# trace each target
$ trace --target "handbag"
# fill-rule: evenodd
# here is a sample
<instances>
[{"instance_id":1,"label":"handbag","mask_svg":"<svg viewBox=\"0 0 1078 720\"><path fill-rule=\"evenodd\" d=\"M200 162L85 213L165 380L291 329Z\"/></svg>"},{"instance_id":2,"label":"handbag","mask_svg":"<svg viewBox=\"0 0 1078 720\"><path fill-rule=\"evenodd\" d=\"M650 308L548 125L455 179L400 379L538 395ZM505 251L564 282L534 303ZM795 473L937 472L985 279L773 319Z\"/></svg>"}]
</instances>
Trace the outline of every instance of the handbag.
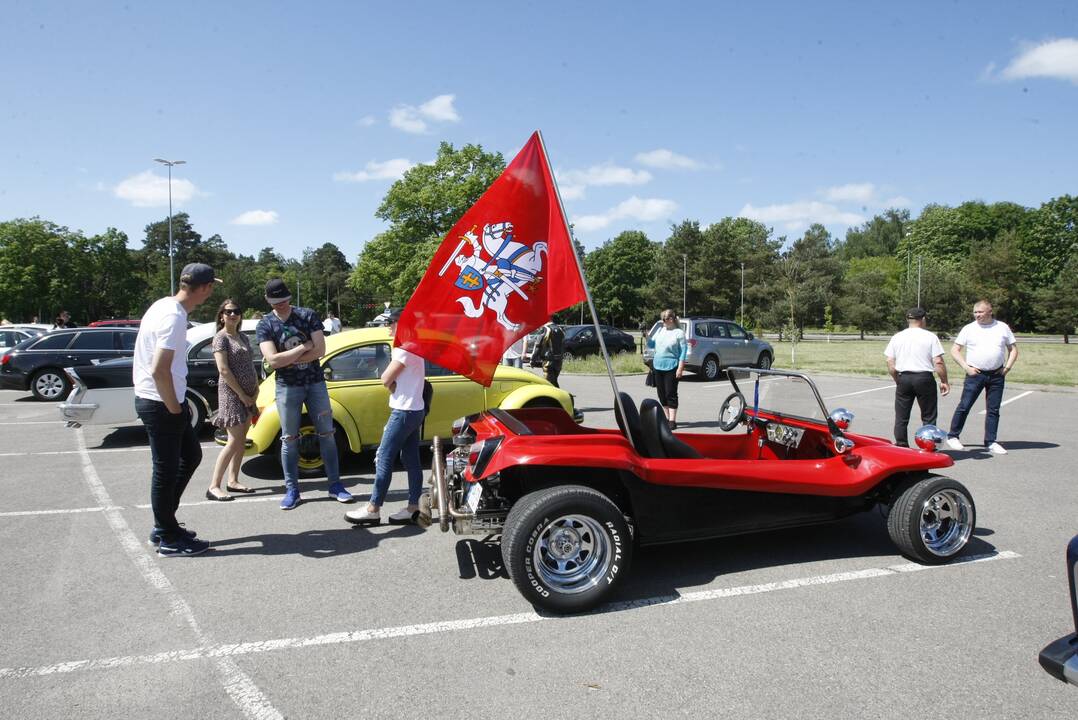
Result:
<instances>
[{"instance_id":1,"label":"handbag","mask_svg":"<svg viewBox=\"0 0 1078 720\"><path fill-rule=\"evenodd\" d=\"M644 381L645 385L649 387L655 387L656 384L655 379L654 370L650 369L647 374Z\"/></svg>"}]
</instances>

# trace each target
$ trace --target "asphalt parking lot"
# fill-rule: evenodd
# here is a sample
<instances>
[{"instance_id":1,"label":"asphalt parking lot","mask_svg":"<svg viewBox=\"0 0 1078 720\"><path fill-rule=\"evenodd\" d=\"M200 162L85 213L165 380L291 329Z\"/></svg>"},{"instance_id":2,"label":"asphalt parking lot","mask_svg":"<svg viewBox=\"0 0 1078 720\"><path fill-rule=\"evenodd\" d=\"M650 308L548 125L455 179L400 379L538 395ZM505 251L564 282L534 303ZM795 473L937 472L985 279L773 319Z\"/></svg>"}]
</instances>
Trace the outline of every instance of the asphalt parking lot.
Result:
<instances>
[{"instance_id":1,"label":"asphalt parking lot","mask_svg":"<svg viewBox=\"0 0 1078 720\"><path fill-rule=\"evenodd\" d=\"M1078 689L1050 678L1036 663L1045 644L1073 630L1065 583L1064 548L1077 529L1074 431L1078 394L1064 390L1008 386L999 439L1011 452L996 458L972 446L947 473L967 484L978 506L978 531L964 562L928 569L912 565L893 550L880 515L867 513L833 525L643 550L616 602L592 614L564 619L537 615L504 576L496 546L417 527L354 528L343 521L345 507L327 498L323 479L304 481L305 503L287 514L277 508L284 481L271 458L248 459L243 480L259 492L227 504L203 500L217 448L205 437L203 462L189 488L179 518L213 545L198 558L159 558L147 542L149 453L141 427L67 429L53 406L10 391L0 392L0 533L5 559L0 595L5 636L0 649L0 718L210 717L303 718L432 716L541 718L552 716L882 718L915 717L1054 718L1078 716ZM889 436L894 394L888 381L863 377L817 376L826 403L855 411L854 432ZM682 385L681 429L711 432L725 388L692 380ZM610 385L605 377L562 376L590 425L613 425ZM374 478L370 456L345 463L345 485L364 499ZM654 392L636 375L619 382L637 401ZM405 503L403 472L395 474L387 510ZM973 412L962 439L979 444L982 416ZM941 403L941 425L950 420L960 388Z\"/></svg>"}]
</instances>

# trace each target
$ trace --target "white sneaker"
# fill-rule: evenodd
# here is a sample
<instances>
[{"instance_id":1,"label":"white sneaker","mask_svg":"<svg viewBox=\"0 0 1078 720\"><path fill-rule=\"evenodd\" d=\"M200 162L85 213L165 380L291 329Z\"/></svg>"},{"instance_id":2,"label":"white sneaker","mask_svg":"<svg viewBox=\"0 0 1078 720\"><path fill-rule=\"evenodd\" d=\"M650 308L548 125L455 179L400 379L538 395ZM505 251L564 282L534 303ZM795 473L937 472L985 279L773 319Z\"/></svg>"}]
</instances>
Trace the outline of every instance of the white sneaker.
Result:
<instances>
[{"instance_id":1,"label":"white sneaker","mask_svg":"<svg viewBox=\"0 0 1078 720\"><path fill-rule=\"evenodd\" d=\"M1004 448L996 441L988 446L988 450L991 454L998 455L1002 455L1007 454L1008 451Z\"/></svg>"},{"instance_id":2,"label":"white sneaker","mask_svg":"<svg viewBox=\"0 0 1078 720\"><path fill-rule=\"evenodd\" d=\"M949 437L945 442L946 447L951 450L960 451L965 450L965 446L960 442L958 438L953 437Z\"/></svg>"},{"instance_id":3,"label":"white sneaker","mask_svg":"<svg viewBox=\"0 0 1078 720\"><path fill-rule=\"evenodd\" d=\"M388 519L391 524L396 524L400 525L405 524L411 524L415 522L415 518L418 514L418 511L414 511L408 510L406 507L389 515Z\"/></svg>"}]
</instances>

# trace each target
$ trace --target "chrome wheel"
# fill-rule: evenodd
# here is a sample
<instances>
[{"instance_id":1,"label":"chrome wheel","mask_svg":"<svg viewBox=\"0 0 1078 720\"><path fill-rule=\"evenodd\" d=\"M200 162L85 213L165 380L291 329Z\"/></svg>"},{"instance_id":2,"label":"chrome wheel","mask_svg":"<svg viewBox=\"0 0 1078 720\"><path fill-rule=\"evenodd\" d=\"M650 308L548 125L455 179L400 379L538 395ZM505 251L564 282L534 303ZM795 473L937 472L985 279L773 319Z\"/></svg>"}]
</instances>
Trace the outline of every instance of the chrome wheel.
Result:
<instances>
[{"instance_id":1,"label":"chrome wheel","mask_svg":"<svg viewBox=\"0 0 1078 720\"><path fill-rule=\"evenodd\" d=\"M705 360L703 366L703 374L707 380L711 381L717 379L719 375L720 369L719 361L713 356L708 356Z\"/></svg>"},{"instance_id":2,"label":"chrome wheel","mask_svg":"<svg viewBox=\"0 0 1078 720\"><path fill-rule=\"evenodd\" d=\"M967 544L973 529L973 513L971 505L965 495L954 490L946 489L933 494L924 501L921 509L919 533L926 549L937 556L949 557Z\"/></svg>"},{"instance_id":3,"label":"chrome wheel","mask_svg":"<svg viewBox=\"0 0 1078 720\"><path fill-rule=\"evenodd\" d=\"M606 532L596 520L586 515L566 515L558 518L544 528L533 552L533 559L538 576L554 591L565 594L573 594L585 591L594 586L605 576L611 559L611 555Z\"/></svg>"},{"instance_id":4,"label":"chrome wheel","mask_svg":"<svg viewBox=\"0 0 1078 720\"><path fill-rule=\"evenodd\" d=\"M763 369L770 369L772 362L770 355L765 353L760 356L758 363L758 368Z\"/></svg>"},{"instance_id":5,"label":"chrome wheel","mask_svg":"<svg viewBox=\"0 0 1078 720\"><path fill-rule=\"evenodd\" d=\"M38 373L33 379L31 389L34 395L39 399L47 401L53 401L62 399L68 387L66 380L58 371L46 370Z\"/></svg>"}]
</instances>

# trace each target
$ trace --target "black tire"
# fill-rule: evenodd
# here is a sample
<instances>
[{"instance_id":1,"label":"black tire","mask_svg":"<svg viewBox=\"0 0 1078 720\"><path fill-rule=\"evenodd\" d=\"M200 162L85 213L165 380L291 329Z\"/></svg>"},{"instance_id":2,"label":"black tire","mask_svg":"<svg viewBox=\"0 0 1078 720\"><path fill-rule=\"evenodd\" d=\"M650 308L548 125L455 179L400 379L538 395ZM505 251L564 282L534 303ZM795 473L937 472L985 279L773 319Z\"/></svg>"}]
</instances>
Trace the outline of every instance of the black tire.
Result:
<instances>
[{"instance_id":1,"label":"black tire","mask_svg":"<svg viewBox=\"0 0 1078 720\"><path fill-rule=\"evenodd\" d=\"M300 477L315 477L325 474L325 464L321 457L319 442L317 433L312 422L305 415L300 424L299 473ZM335 421L334 426L335 441L339 464L343 459L344 452L347 447L347 438L342 428Z\"/></svg>"},{"instance_id":2,"label":"black tire","mask_svg":"<svg viewBox=\"0 0 1078 720\"><path fill-rule=\"evenodd\" d=\"M66 399L70 393L72 386L69 378L63 370L56 368L41 368L32 375L30 383L30 389L34 397L39 401L54 402Z\"/></svg>"},{"instance_id":3,"label":"black tire","mask_svg":"<svg viewBox=\"0 0 1078 720\"><path fill-rule=\"evenodd\" d=\"M957 481L946 477L930 475L899 488L887 518L888 533L899 551L908 558L926 564L941 564L949 561L961 553L967 544L975 527L976 511L974 502L967 488Z\"/></svg>"},{"instance_id":4,"label":"black tire","mask_svg":"<svg viewBox=\"0 0 1078 720\"><path fill-rule=\"evenodd\" d=\"M525 495L512 506L503 529L501 548L504 565L520 593L536 607L559 613L577 613L587 611L605 600L628 573L632 555L632 540L627 522L619 509L608 497L597 491L586 487L568 485L538 491ZM560 561L551 551L550 540L562 541Z\"/></svg>"},{"instance_id":5,"label":"black tire","mask_svg":"<svg viewBox=\"0 0 1078 720\"><path fill-rule=\"evenodd\" d=\"M714 381L718 379L721 371L721 364L718 357L710 353L704 360L701 366L701 372L708 381Z\"/></svg>"},{"instance_id":6,"label":"black tire","mask_svg":"<svg viewBox=\"0 0 1078 720\"><path fill-rule=\"evenodd\" d=\"M563 363L566 362L572 361L574 358L573 352L565 351L563 354L562 359Z\"/></svg>"},{"instance_id":7,"label":"black tire","mask_svg":"<svg viewBox=\"0 0 1078 720\"><path fill-rule=\"evenodd\" d=\"M756 364L756 367L760 369L770 369L772 365L772 358L770 354L766 352L760 353L760 355Z\"/></svg>"},{"instance_id":8,"label":"black tire","mask_svg":"<svg viewBox=\"0 0 1078 720\"><path fill-rule=\"evenodd\" d=\"M552 398L540 397L528 401L522 406L524 409L539 408L551 408L562 409L562 405L556 400Z\"/></svg>"},{"instance_id":9,"label":"black tire","mask_svg":"<svg viewBox=\"0 0 1078 720\"><path fill-rule=\"evenodd\" d=\"M187 405L190 412L189 418L192 427L197 434L200 431L208 416L208 413L205 405L201 399L191 393L187 393L185 399Z\"/></svg>"}]
</instances>

